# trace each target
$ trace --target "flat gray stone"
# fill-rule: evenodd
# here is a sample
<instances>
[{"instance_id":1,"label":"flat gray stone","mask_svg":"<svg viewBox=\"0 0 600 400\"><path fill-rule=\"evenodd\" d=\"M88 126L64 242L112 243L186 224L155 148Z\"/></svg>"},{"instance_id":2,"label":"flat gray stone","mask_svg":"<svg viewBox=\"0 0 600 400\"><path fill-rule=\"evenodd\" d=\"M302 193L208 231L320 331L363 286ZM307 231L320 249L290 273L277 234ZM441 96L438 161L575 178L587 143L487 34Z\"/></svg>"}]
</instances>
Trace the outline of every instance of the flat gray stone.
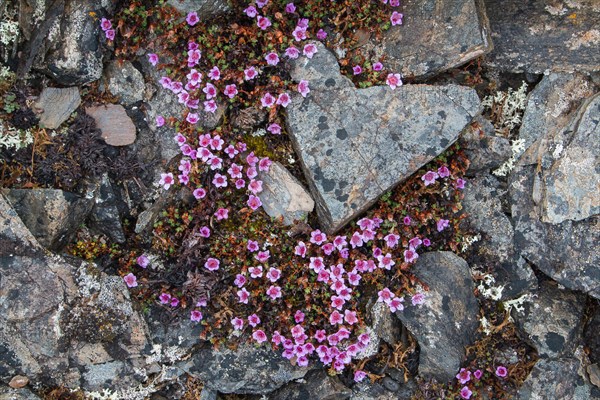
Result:
<instances>
[{"instance_id":1,"label":"flat gray stone","mask_svg":"<svg viewBox=\"0 0 600 400\"><path fill-rule=\"evenodd\" d=\"M307 399L316 400L343 400L347 399L351 396L352 392L348 387L344 386L337 376L329 376L325 369L318 370L310 371L304 378L302 383L296 382L290 383L273 393L269 394L269 399L274 400L303 400Z\"/></svg>"},{"instance_id":2,"label":"flat gray stone","mask_svg":"<svg viewBox=\"0 0 600 400\"><path fill-rule=\"evenodd\" d=\"M294 220L303 220L314 208L314 202L310 195L297 179L282 165L275 161L270 167L268 172L260 172L259 177L263 182L263 190L259 195L263 208L268 215L274 218L282 218L285 225L289 225L293 224Z\"/></svg>"},{"instance_id":3,"label":"flat gray stone","mask_svg":"<svg viewBox=\"0 0 600 400\"><path fill-rule=\"evenodd\" d=\"M102 131L102 137L107 144L114 146L125 146L134 143L136 136L136 128L131 119L127 114L124 108L120 105L109 104L104 106L90 107L86 107L86 113L95 119L97 128Z\"/></svg>"},{"instance_id":4,"label":"flat gray stone","mask_svg":"<svg viewBox=\"0 0 600 400\"><path fill-rule=\"evenodd\" d=\"M598 172L600 168L598 147L600 94L584 102L568 125L559 131L550 131L538 139L521 157L510 177L509 188L512 217L515 225L515 245L520 255L535 265L543 272L558 282L573 290L579 290L600 299L600 254L597 249L600 238L600 216L598 212Z\"/></svg>"},{"instance_id":5,"label":"flat gray stone","mask_svg":"<svg viewBox=\"0 0 600 400\"><path fill-rule=\"evenodd\" d=\"M34 107L37 112L39 112L40 126L49 129L55 129L68 119L73 112L78 108L81 103L81 98L77 87L71 87L69 88L44 88L39 98Z\"/></svg>"},{"instance_id":6,"label":"flat gray stone","mask_svg":"<svg viewBox=\"0 0 600 400\"><path fill-rule=\"evenodd\" d=\"M128 61L120 61L114 60L105 69L104 75L109 91L120 99L121 103L126 105L130 105L143 99L145 90L144 80L140 71L134 67L132 63Z\"/></svg>"},{"instance_id":7,"label":"flat gray stone","mask_svg":"<svg viewBox=\"0 0 600 400\"><path fill-rule=\"evenodd\" d=\"M428 252L419 257L413 270L418 279L428 285L425 304L417 307L409 306L402 311L397 311L396 315L416 339L420 347L419 366L419 375L425 379L436 378L440 383L452 380L459 370L465 356L465 347L471 344L478 326L479 305L473 293L474 286L469 267L465 261L451 252Z\"/></svg>"},{"instance_id":8,"label":"flat gray stone","mask_svg":"<svg viewBox=\"0 0 600 400\"><path fill-rule=\"evenodd\" d=\"M41 400L41 398L26 388L15 389L7 387L0 387L0 400Z\"/></svg>"},{"instance_id":9,"label":"flat gray stone","mask_svg":"<svg viewBox=\"0 0 600 400\"><path fill-rule=\"evenodd\" d=\"M476 93L471 89L455 85L440 86L418 85L403 86L394 90L386 86L357 89L344 77L339 74L339 67L334 56L319 44L319 51L312 59L302 58L293 63L291 73L294 81L309 80L311 91L305 99L296 94L287 109L287 122L292 142L299 157L317 207L317 213L322 226L329 233L334 233L369 207L384 193L412 174L451 145L463 129L479 111L480 103Z\"/></svg>"},{"instance_id":10,"label":"flat gray stone","mask_svg":"<svg viewBox=\"0 0 600 400\"><path fill-rule=\"evenodd\" d=\"M511 146L509 140L495 134L495 129L491 122L482 116L477 116L471 124L465 129L461 135L459 143L462 149L464 149L470 162L469 168L467 172L468 176L472 176L483 171L489 171L498 167L504 163L512 154Z\"/></svg>"},{"instance_id":11,"label":"flat gray stone","mask_svg":"<svg viewBox=\"0 0 600 400\"><path fill-rule=\"evenodd\" d=\"M600 71L600 53L598 49L600 42L600 8L596 0L561 0L550 2L543 0L522 1L518 0L485 0L495 49L487 56L490 65L506 71L517 72L543 73L547 71Z\"/></svg>"},{"instance_id":12,"label":"flat gray stone","mask_svg":"<svg viewBox=\"0 0 600 400\"><path fill-rule=\"evenodd\" d=\"M197 12L200 20L204 20L208 18L223 14L231 10L227 0L168 0L167 3L175 8L185 15L186 14L193 11Z\"/></svg>"},{"instance_id":13,"label":"flat gray stone","mask_svg":"<svg viewBox=\"0 0 600 400\"><path fill-rule=\"evenodd\" d=\"M390 70L401 73L405 77L428 77L465 63L491 51L493 47L490 38L489 23L482 0L407 0L402 2L402 8L404 14L403 25L395 26L385 33L380 48L385 56L384 65Z\"/></svg>"}]
</instances>

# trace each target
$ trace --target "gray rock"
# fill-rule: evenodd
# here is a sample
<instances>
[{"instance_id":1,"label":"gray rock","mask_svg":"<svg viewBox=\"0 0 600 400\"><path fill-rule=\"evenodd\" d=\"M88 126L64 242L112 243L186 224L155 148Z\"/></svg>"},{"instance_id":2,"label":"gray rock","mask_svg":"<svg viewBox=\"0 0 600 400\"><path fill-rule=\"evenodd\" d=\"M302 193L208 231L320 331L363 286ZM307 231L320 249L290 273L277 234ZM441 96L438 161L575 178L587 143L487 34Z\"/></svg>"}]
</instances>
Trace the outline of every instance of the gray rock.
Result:
<instances>
[{"instance_id":1,"label":"gray rock","mask_svg":"<svg viewBox=\"0 0 600 400\"><path fill-rule=\"evenodd\" d=\"M40 400L41 398L26 388L14 389L7 387L0 386L0 400Z\"/></svg>"},{"instance_id":2,"label":"gray rock","mask_svg":"<svg viewBox=\"0 0 600 400\"><path fill-rule=\"evenodd\" d=\"M292 65L291 73L294 80L309 79L311 92L305 99L296 94L287 109L288 130L316 203L318 216L322 226L327 232L334 233L375 202L379 197L439 154L454 142L461 131L479 111L480 102L474 90L454 85L442 86L410 85L393 90L388 87L353 88L347 79L341 76L335 57L320 44L318 53L311 60L303 58Z\"/></svg>"},{"instance_id":3,"label":"gray rock","mask_svg":"<svg viewBox=\"0 0 600 400\"><path fill-rule=\"evenodd\" d=\"M582 330L582 321L585 299L583 295L566 289L561 291L553 282L543 282L533 299L525 304L523 313L514 312L512 316L518 326L527 336L538 352L540 358L558 358L571 355L577 346Z\"/></svg>"},{"instance_id":4,"label":"gray rock","mask_svg":"<svg viewBox=\"0 0 600 400\"><path fill-rule=\"evenodd\" d=\"M496 168L503 164L512 154L511 146L509 140L503 137L495 135L495 129L491 122L479 115L462 133L460 139L460 145L465 151L470 162L469 168L467 174L470 176L482 171L488 171Z\"/></svg>"},{"instance_id":5,"label":"gray rock","mask_svg":"<svg viewBox=\"0 0 600 400\"><path fill-rule=\"evenodd\" d=\"M263 190L259 195L263 208L268 215L274 218L282 218L284 224L289 225L293 224L294 220L303 220L314 208L314 202L310 195L297 179L282 165L275 161L270 167L268 172L260 172L259 177L263 182Z\"/></svg>"},{"instance_id":6,"label":"gray rock","mask_svg":"<svg viewBox=\"0 0 600 400\"><path fill-rule=\"evenodd\" d=\"M558 359L545 359L538 361L529 375L519 390L516 398L520 400L545 399L562 399L585 400L592 398L592 388L578 372L581 368L580 361L574 358L562 358Z\"/></svg>"},{"instance_id":7,"label":"gray rock","mask_svg":"<svg viewBox=\"0 0 600 400\"><path fill-rule=\"evenodd\" d=\"M353 388L353 392L349 400L395 400L399 399L398 395L390 392L385 389L381 384L377 383L370 383L368 379L364 379L363 382L356 384Z\"/></svg>"},{"instance_id":8,"label":"gray rock","mask_svg":"<svg viewBox=\"0 0 600 400\"><path fill-rule=\"evenodd\" d=\"M576 73L551 73L543 78L540 82L528 96L526 107L519 132L519 139L524 140L524 150L528 148L542 135L548 132L555 132L561 130L566 126L576 113L583 100L595 94L596 88L589 77Z\"/></svg>"},{"instance_id":9,"label":"gray rock","mask_svg":"<svg viewBox=\"0 0 600 400\"><path fill-rule=\"evenodd\" d=\"M139 70L135 68L131 62L127 61L120 61L114 60L106 68L104 74L108 89L111 93L119 98L122 104L129 105L143 99L145 89L143 76Z\"/></svg>"},{"instance_id":10,"label":"gray rock","mask_svg":"<svg viewBox=\"0 0 600 400\"><path fill-rule=\"evenodd\" d=\"M589 318L585 327L583 335L584 344L589 350L589 357L591 362L600 364L600 335L597 333L600 332L600 309L596 308L593 312Z\"/></svg>"},{"instance_id":11,"label":"gray rock","mask_svg":"<svg viewBox=\"0 0 600 400\"><path fill-rule=\"evenodd\" d=\"M198 13L200 20L205 20L208 18L229 12L231 10L227 0L168 0L167 3L177 9L183 14L195 11Z\"/></svg>"},{"instance_id":12,"label":"gray rock","mask_svg":"<svg viewBox=\"0 0 600 400\"><path fill-rule=\"evenodd\" d=\"M40 120L40 126L49 129L55 129L68 119L73 112L78 108L81 102L79 91L77 87L71 87L69 88L44 88L39 98L34 107L37 111L41 113L39 116Z\"/></svg>"},{"instance_id":13,"label":"gray rock","mask_svg":"<svg viewBox=\"0 0 600 400\"><path fill-rule=\"evenodd\" d=\"M503 212L501 201L506 195L507 191L501 187L500 182L494 177L490 175L481 175L469 181L464 190L463 211L467 216L465 224L483 236L475 245L477 254L470 266L486 272L492 266L497 285L503 286L502 299L515 298L537 285L537 280L531 268L514 251L514 231L511 221Z\"/></svg>"},{"instance_id":14,"label":"gray rock","mask_svg":"<svg viewBox=\"0 0 600 400\"><path fill-rule=\"evenodd\" d=\"M206 388L203 388L200 394L200 399L198 400L217 400L218 393L217 391Z\"/></svg>"},{"instance_id":15,"label":"gray rock","mask_svg":"<svg viewBox=\"0 0 600 400\"><path fill-rule=\"evenodd\" d=\"M600 104L600 94L583 104L568 125L559 131L549 131L535 142L522 156L510 177L509 187L512 216L515 226L515 245L520 255L538 267L543 272L568 288L585 292L600 299L600 254L597 250L597 244L600 239L600 218L598 214L598 198L597 193L599 144L597 139L599 130L597 117Z\"/></svg>"},{"instance_id":16,"label":"gray rock","mask_svg":"<svg viewBox=\"0 0 600 400\"><path fill-rule=\"evenodd\" d=\"M52 250L59 250L69 243L82 223L88 216L93 206L93 200L81 197L75 194L53 189L4 189L6 196L25 225L42 245Z\"/></svg>"},{"instance_id":17,"label":"gray rock","mask_svg":"<svg viewBox=\"0 0 600 400\"><path fill-rule=\"evenodd\" d=\"M307 369L292 366L289 360L284 359L281 355L264 346L258 347L251 345L242 345L235 351L223 348L219 349L201 349L194 352L191 358L182 368L192 376L204 382L206 387L224 393L253 394L266 394L293 380L301 378L307 373Z\"/></svg>"},{"instance_id":18,"label":"gray rock","mask_svg":"<svg viewBox=\"0 0 600 400\"><path fill-rule=\"evenodd\" d=\"M369 308L370 325L372 328L376 338L382 340L392 346L399 342L401 332L397 322L386 305L380 302L376 302ZM378 350L378 344L376 350Z\"/></svg>"},{"instance_id":19,"label":"gray rock","mask_svg":"<svg viewBox=\"0 0 600 400\"><path fill-rule=\"evenodd\" d=\"M598 388L600 388L600 366L597 364L592 364L587 367L587 372L589 376L590 382L591 383Z\"/></svg>"},{"instance_id":20,"label":"gray rock","mask_svg":"<svg viewBox=\"0 0 600 400\"><path fill-rule=\"evenodd\" d=\"M387 390L393 392L397 392L400 388L400 384L392 378L385 376L382 381L383 385Z\"/></svg>"},{"instance_id":21,"label":"gray rock","mask_svg":"<svg viewBox=\"0 0 600 400\"><path fill-rule=\"evenodd\" d=\"M126 239L121 222L121 218L117 206L117 199L110 180L108 174L104 174L99 182L93 187L95 203L89 218L90 222L89 225L91 229L105 235L115 242L120 243L124 243Z\"/></svg>"},{"instance_id":22,"label":"gray rock","mask_svg":"<svg viewBox=\"0 0 600 400\"><path fill-rule=\"evenodd\" d=\"M548 70L559 71L600 71L600 57L598 52L600 17L598 3L594 0L562 1L548 2L544 0L524 1L485 0L495 49L488 57L492 66L512 72L522 72L543 73Z\"/></svg>"},{"instance_id":23,"label":"gray rock","mask_svg":"<svg viewBox=\"0 0 600 400\"><path fill-rule=\"evenodd\" d=\"M418 307L409 306L396 313L398 317L416 339L420 347L419 366L419 375L425 379L434 378L441 382L449 381L456 375L465 356L465 347L471 344L478 326L478 317L479 307L473 292L474 287L467 262L450 252L430 252L422 255L417 261L414 267L414 274L430 288L426 296L426 303Z\"/></svg>"},{"instance_id":24,"label":"gray rock","mask_svg":"<svg viewBox=\"0 0 600 400\"><path fill-rule=\"evenodd\" d=\"M136 128L131 119L127 114L124 108L120 105L109 104L95 107L87 107L85 112L95 120L97 128L102 131L102 137L107 144L114 146L125 146L134 143L136 136Z\"/></svg>"},{"instance_id":25,"label":"gray rock","mask_svg":"<svg viewBox=\"0 0 600 400\"><path fill-rule=\"evenodd\" d=\"M90 13L99 11L103 2L99 0L70 0L65 3L64 13L51 29L46 42L48 48L44 62L41 66L43 71L60 84L69 86L80 85L92 82L100 78L103 70L102 59L102 54L99 43L101 31L96 19L90 17Z\"/></svg>"},{"instance_id":26,"label":"gray rock","mask_svg":"<svg viewBox=\"0 0 600 400\"><path fill-rule=\"evenodd\" d=\"M404 14L403 25L393 27L385 33L380 47L381 53L385 55L385 66L391 70L402 73L406 77L428 77L465 63L491 51L493 47L490 38L489 22L482 1L478 0L407 0L402 3Z\"/></svg>"},{"instance_id":27,"label":"gray rock","mask_svg":"<svg viewBox=\"0 0 600 400\"><path fill-rule=\"evenodd\" d=\"M310 371L305 377L302 382L294 382L290 383L268 396L273 400L302 400L306 399L317 400L343 400L348 399L351 395L352 391L341 383L337 376L329 376L326 371L321 369L321 370Z\"/></svg>"}]
</instances>

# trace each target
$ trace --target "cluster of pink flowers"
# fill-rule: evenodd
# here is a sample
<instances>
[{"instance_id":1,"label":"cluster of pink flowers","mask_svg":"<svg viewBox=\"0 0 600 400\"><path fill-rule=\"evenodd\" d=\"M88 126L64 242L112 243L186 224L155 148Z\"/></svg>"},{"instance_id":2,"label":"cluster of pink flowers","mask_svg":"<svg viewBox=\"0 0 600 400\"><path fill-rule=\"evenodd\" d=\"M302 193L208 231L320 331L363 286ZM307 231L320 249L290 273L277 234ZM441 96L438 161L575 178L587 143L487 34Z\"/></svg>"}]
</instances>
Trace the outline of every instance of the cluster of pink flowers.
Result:
<instances>
[{"instance_id":1,"label":"cluster of pink flowers","mask_svg":"<svg viewBox=\"0 0 600 400\"><path fill-rule=\"evenodd\" d=\"M105 35L106 38L110 40L114 40L115 36L116 33L114 29L112 29L112 23L109 19L103 18L102 17L100 24L101 29L104 31Z\"/></svg>"},{"instance_id":2,"label":"cluster of pink flowers","mask_svg":"<svg viewBox=\"0 0 600 400\"><path fill-rule=\"evenodd\" d=\"M464 385L459 392L462 399L470 399L473 393L470 389L468 385L471 380L472 375L476 380L480 380L484 373L479 369L471 373L471 371L465 368L462 368L456 376L456 378L461 385ZM497 366L495 373L498 378L504 378L508 375L508 371L506 367L502 366Z\"/></svg>"}]
</instances>

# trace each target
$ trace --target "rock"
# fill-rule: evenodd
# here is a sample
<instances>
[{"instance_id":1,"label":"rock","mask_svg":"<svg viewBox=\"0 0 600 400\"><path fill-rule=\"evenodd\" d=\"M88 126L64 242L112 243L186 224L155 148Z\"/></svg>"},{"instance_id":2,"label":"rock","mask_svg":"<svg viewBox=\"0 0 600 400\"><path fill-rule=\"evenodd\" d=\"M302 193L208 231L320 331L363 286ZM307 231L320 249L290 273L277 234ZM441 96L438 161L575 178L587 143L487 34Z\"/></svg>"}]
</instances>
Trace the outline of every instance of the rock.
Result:
<instances>
[{"instance_id":1,"label":"rock","mask_svg":"<svg viewBox=\"0 0 600 400\"><path fill-rule=\"evenodd\" d=\"M599 388L600 388L600 366L597 364L592 364L587 367L587 372L589 376L590 382L595 386Z\"/></svg>"},{"instance_id":2,"label":"rock","mask_svg":"<svg viewBox=\"0 0 600 400\"><path fill-rule=\"evenodd\" d=\"M495 286L503 286L500 299L505 300L518 297L528 290L537 286L537 280L531 268L514 251L514 231L511 221L504 213L502 208L501 199L506 196L507 190L502 188L500 182L491 175L481 175L469 181L464 190L463 211L467 216L465 224L483 237L475 243L476 255L470 267L483 271L493 266L495 282Z\"/></svg>"},{"instance_id":3,"label":"rock","mask_svg":"<svg viewBox=\"0 0 600 400\"><path fill-rule=\"evenodd\" d=\"M78 108L81 102L79 91L77 87L72 87L68 88L44 88L35 106L36 111L40 111L40 126L49 129L55 129L68 119L73 112Z\"/></svg>"},{"instance_id":4,"label":"rock","mask_svg":"<svg viewBox=\"0 0 600 400\"><path fill-rule=\"evenodd\" d=\"M562 1L549 2L542 0L535 0L530 2L497 0L485 0L495 49L488 57L491 66L511 72L520 72L543 73L548 70L557 71L600 71L600 61L597 50L600 43L600 14L597 1Z\"/></svg>"},{"instance_id":5,"label":"rock","mask_svg":"<svg viewBox=\"0 0 600 400\"><path fill-rule=\"evenodd\" d=\"M579 344L578 341L581 335L582 327L583 310L585 299L583 295L566 289L561 291L553 282L542 282L532 301L524 303L524 313L514 312L512 316L518 328L525 333L538 352L540 358L558 358L571 355Z\"/></svg>"},{"instance_id":6,"label":"rock","mask_svg":"<svg viewBox=\"0 0 600 400\"><path fill-rule=\"evenodd\" d=\"M120 105L109 104L104 106L90 107L86 107L86 113L95 119L97 128L102 131L102 137L107 144L114 146L125 146L134 143L136 136L136 129L131 119L127 114L124 108Z\"/></svg>"},{"instance_id":7,"label":"rock","mask_svg":"<svg viewBox=\"0 0 600 400\"><path fill-rule=\"evenodd\" d=\"M291 73L294 80L309 79L311 92L305 99L296 94L287 109L288 130L316 203L318 216L322 226L328 233L334 233L374 203L379 197L443 151L457 139L459 133L479 111L480 102L474 90L454 85L442 86L412 85L394 89L382 86L356 90L347 79L341 75L335 57L320 44L319 51L312 59L301 58L293 63Z\"/></svg>"},{"instance_id":8,"label":"rock","mask_svg":"<svg viewBox=\"0 0 600 400\"><path fill-rule=\"evenodd\" d=\"M198 400L217 400L218 396L218 392L217 391L205 388L203 388L200 394L200 399Z\"/></svg>"},{"instance_id":9,"label":"rock","mask_svg":"<svg viewBox=\"0 0 600 400\"><path fill-rule=\"evenodd\" d=\"M400 388L400 384L396 381L391 378L387 376L383 378L382 382L384 387L389 391L393 392L397 392Z\"/></svg>"},{"instance_id":10,"label":"rock","mask_svg":"<svg viewBox=\"0 0 600 400\"><path fill-rule=\"evenodd\" d=\"M191 359L182 367L186 372L204 383L205 387L224 393L251 394L267 394L293 380L303 378L308 369L291 366L290 362L268 347L256 347L252 345L241 345L236 351L224 348L218 349L201 349L193 353Z\"/></svg>"},{"instance_id":11,"label":"rock","mask_svg":"<svg viewBox=\"0 0 600 400\"><path fill-rule=\"evenodd\" d=\"M387 391L383 386L378 383L370 383L367 378L362 382L354 385L352 394L349 400L396 400L400 398L397 394Z\"/></svg>"},{"instance_id":12,"label":"rock","mask_svg":"<svg viewBox=\"0 0 600 400\"><path fill-rule=\"evenodd\" d=\"M317 400L341 400L348 399L351 395L352 391L341 383L337 376L329 376L326 371L321 369L321 370L310 371L305 377L302 382L291 382L275 392L269 395L269 398L273 400L302 400L306 399Z\"/></svg>"},{"instance_id":13,"label":"rock","mask_svg":"<svg viewBox=\"0 0 600 400\"><path fill-rule=\"evenodd\" d=\"M480 0L407 0L402 3L404 14L403 25L393 27L384 34L379 53L385 54L385 67L400 73L405 77L428 77L458 66L490 52L493 47L490 38L489 22L486 15L485 8Z\"/></svg>"},{"instance_id":14,"label":"rock","mask_svg":"<svg viewBox=\"0 0 600 400\"><path fill-rule=\"evenodd\" d=\"M29 379L27 377L20 375L16 375L10 380L9 385L11 388L18 389L25 387L29 383Z\"/></svg>"},{"instance_id":15,"label":"rock","mask_svg":"<svg viewBox=\"0 0 600 400\"><path fill-rule=\"evenodd\" d=\"M562 399L585 400L592 398L592 387L584 381L583 377L577 372L581 369L580 361L574 358L562 358L558 359L543 359L537 362L533 369L519 390L516 398L524 400L537 399Z\"/></svg>"},{"instance_id":16,"label":"rock","mask_svg":"<svg viewBox=\"0 0 600 400\"><path fill-rule=\"evenodd\" d=\"M470 163L467 173L471 176L479 172L494 169L503 164L512 154L510 142L506 138L495 135L495 129L491 122L479 115L461 135L460 140L461 148L464 148Z\"/></svg>"},{"instance_id":17,"label":"rock","mask_svg":"<svg viewBox=\"0 0 600 400\"><path fill-rule=\"evenodd\" d=\"M41 398L36 395L28 389L24 388L20 389L16 389L5 387L0 386L0 400L41 400Z\"/></svg>"},{"instance_id":18,"label":"rock","mask_svg":"<svg viewBox=\"0 0 600 400\"><path fill-rule=\"evenodd\" d=\"M274 218L282 218L284 224L289 225L293 224L294 220L304 220L308 214L314 209L314 202L310 195L297 179L282 165L275 161L270 167L268 172L260 172L259 179L263 181L263 190L259 195L263 208L268 215Z\"/></svg>"},{"instance_id":19,"label":"rock","mask_svg":"<svg viewBox=\"0 0 600 400\"><path fill-rule=\"evenodd\" d=\"M60 20L55 22L49 33L46 41L48 49L41 69L58 83L62 85L71 86L81 85L95 81L102 76L103 66L99 38L101 32L99 24L96 18L92 18L89 14L98 12L102 6L102 0L67 0Z\"/></svg>"},{"instance_id":20,"label":"rock","mask_svg":"<svg viewBox=\"0 0 600 400\"><path fill-rule=\"evenodd\" d=\"M59 250L70 242L82 223L87 217L93 206L93 200L81 197L75 194L53 189L4 189L6 196L25 225L42 245L52 250Z\"/></svg>"},{"instance_id":21,"label":"rock","mask_svg":"<svg viewBox=\"0 0 600 400\"><path fill-rule=\"evenodd\" d=\"M200 20L202 20L222 14L229 12L231 9L227 0L168 0L167 3L177 9L183 14L186 14L190 12L196 11Z\"/></svg>"},{"instance_id":22,"label":"rock","mask_svg":"<svg viewBox=\"0 0 600 400\"><path fill-rule=\"evenodd\" d=\"M417 307L409 306L395 314L416 339L420 347L419 376L427 379L434 378L441 382L449 381L456 375L465 356L465 347L471 344L479 324L478 319L479 306L473 292L474 287L471 277L469 267L465 261L451 252L428 252L419 257L414 267L414 275L429 287L425 304Z\"/></svg>"},{"instance_id":23,"label":"rock","mask_svg":"<svg viewBox=\"0 0 600 400\"><path fill-rule=\"evenodd\" d=\"M112 187L108 174L104 174L101 179L93 188L93 192L95 203L89 218L90 222L90 228L110 238L112 242L124 243L126 239L121 222L120 214L117 205L118 201Z\"/></svg>"},{"instance_id":24,"label":"rock","mask_svg":"<svg viewBox=\"0 0 600 400\"><path fill-rule=\"evenodd\" d=\"M135 68L131 62L127 61L120 61L114 60L106 67L104 75L110 93L118 97L123 104L130 105L136 102L143 100L145 88L143 76L139 70Z\"/></svg>"},{"instance_id":25,"label":"rock","mask_svg":"<svg viewBox=\"0 0 600 400\"><path fill-rule=\"evenodd\" d=\"M563 129L577 112L578 107L582 104L583 100L592 96L596 88L589 77L582 74L560 73L551 73L543 78L540 82L528 96L526 107L519 132L519 139L524 140L523 151L517 154L517 158L542 135L546 132L555 132Z\"/></svg>"},{"instance_id":26,"label":"rock","mask_svg":"<svg viewBox=\"0 0 600 400\"><path fill-rule=\"evenodd\" d=\"M597 250L597 244L600 239L600 222L598 197L599 165L598 158L600 144L597 139L600 129L597 117L600 104L600 94L584 102L567 126L558 131L548 131L524 153L510 176L509 187L512 216L515 226L515 246L520 255L558 282L573 290L579 290L600 299L600 254Z\"/></svg>"},{"instance_id":27,"label":"rock","mask_svg":"<svg viewBox=\"0 0 600 400\"><path fill-rule=\"evenodd\" d=\"M370 309L369 315L371 323L370 323L376 338L380 339L392 346L397 344L399 342L400 334L400 327L387 306L381 302L375 302ZM379 346L377 346L375 350L377 351Z\"/></svg>"},{"instance_id":28,"label":"rock","mask_svg":"<svg viewBox=\"0 0 600 400\"><path fill-rule=\"evenodd\" d=\"M591 362L594 363L600 364L600 335L597 333L600 332L600 309L596 308L590 316L584 329L583 337L584 341L584 345L589 349L589 357Z\"/></svg>"}]
</instances>

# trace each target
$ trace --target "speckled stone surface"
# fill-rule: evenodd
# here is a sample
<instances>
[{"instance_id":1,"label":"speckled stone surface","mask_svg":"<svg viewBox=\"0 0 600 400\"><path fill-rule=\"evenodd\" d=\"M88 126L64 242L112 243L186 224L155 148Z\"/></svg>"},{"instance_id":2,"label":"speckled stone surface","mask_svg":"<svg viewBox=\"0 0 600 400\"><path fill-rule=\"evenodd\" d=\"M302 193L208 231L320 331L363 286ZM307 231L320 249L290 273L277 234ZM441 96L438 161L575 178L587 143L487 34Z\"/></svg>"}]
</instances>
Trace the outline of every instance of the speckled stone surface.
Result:
<instances>
[{"instance_id":1,"label":"speckled stone surface","mask_svg":"<svg viewBox=\"0 0 600 400\"><path fill-rule=\"evenodd\" d=\"M456 85L439 86L421 85L408 85L393 90L385 85L363 89L355 89L349 80L341 75L335 57L320 44L319 51L311 60L303 58L292 64L291 75L296 82L304 79L310 82L311 91L305 99L296 94L287 110L288 130L303 167L317 206L317 211L322 227L330 233L335 232L375 202L378 197L412 174L452 144L463 129L479 111L480 101L474 90Z\"/></svg>"}]
</instances>

